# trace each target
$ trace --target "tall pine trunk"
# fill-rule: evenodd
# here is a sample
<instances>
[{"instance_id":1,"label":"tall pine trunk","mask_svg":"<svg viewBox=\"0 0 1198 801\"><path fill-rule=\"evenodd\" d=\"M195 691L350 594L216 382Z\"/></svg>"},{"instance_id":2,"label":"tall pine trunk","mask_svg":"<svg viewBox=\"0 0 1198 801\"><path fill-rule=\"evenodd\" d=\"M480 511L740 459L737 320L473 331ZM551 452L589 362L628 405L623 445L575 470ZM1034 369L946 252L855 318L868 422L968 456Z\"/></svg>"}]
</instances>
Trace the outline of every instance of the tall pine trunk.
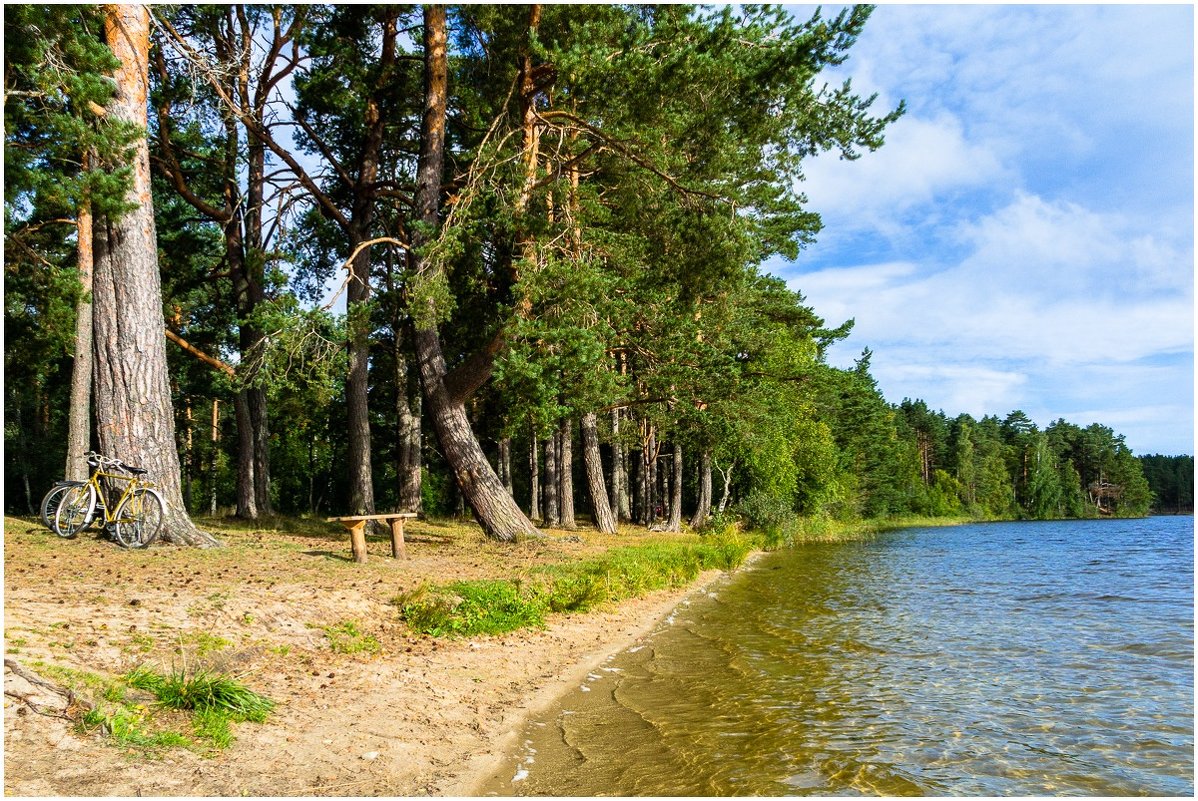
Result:
<instances>
[{"instance_id":1,"label":"tall pine trunk","mask_svg":"<svg viewBox=\"0 0 1198 801\"><path fill-rule=\"evenodd\" d=\"M421 396L419 387L409 402L409 365L399 346L399 330L397 325L396 332L396 372L397 420L400 442L397 474L399 486L400 509L411 512L422 512L422 456L423 438L421 422Z\"/></svg>"},{"instance_id":2,"label":"tall pine trunk","mask_svg":"<svg viewBox=\"0 0 1198 801\"><path fill-rule=\"evenodd\" d=\"M711 514L712 492L712 464L710 451L704 450L700 457L697 507L689 523L692 528L699 528Z\"/></svg>"},{"instance_id":3,"label":"tall pine trunk","mask_svg":"<svg viewBox=\"0 0 1198 801\"><path fill-rule=\"evenodd\" d=\"M558 496L559 488L556 439L555 435L551 435L544 443L545 461L543 488L544 526L549 527L557 527L560 523Z\"/></svg>"},{"instance_id":4,"label":"tall pine trunk","mask_svg":"<svg viewBox=\"0 0 1198 801\"><path fill-rule=\"evenodd\" d=\"M560 526L571 531L577 527L575 518L573 480L572 424L568 418L562 418L557 435L558 449L558 482L559 490Z\"/></svg>"},{"instance_id":5,"label":"tall pine trunk","mask_svg":"<svg viewBox=\"0 0 1198 801\"><path fill-rule=\"evenodd\" d=\"M535 520L542 520L541 501L541 493L539 469L539 451L534 429L529 438L529 462L530 490L529 517Z\"/></svg>"},{"instance_id":6,"label":"tall pine trunk","mask_svg":"<svg viewBox=\"0 0 1198 801\"><path fill-rule=\"evenodd\" d=\"M93 288L93 223L90 202L85 198L80 205L77 221L77 265L83 292L76 304L75 353L72 371L65 478L69 480L82 481L88 478L88 465L84 454L90 450L91 432L91 400L93 361L93 312L91 295ZM89 158L85 153L82 166L85 170L89 168Z\"/></svg>"},{"instance_id":7,"label":"tall pine trunk","mask_svg":"<svg viewBox=\"0 0 1198 801\"><path fill-rule=\"evenodd\" d=\"M133 209L117 220L98 220L95 231L94 320L96 409L99 441L102 451L147 470L158 486L166 505L162 538L171 543L206 546L219 544L212 536L197 529L189 518L182 496L167 365L161 292L147 142L143 137L134 148L132 185L128 199ZM149 12L144 5L114 5L105 7L105 38L120 64L114 77L119 90L107 109L110 118L129 122L145 130L148 82Z\"/></svg>"},{"instance_id":8,"label":"tall pine trunk","mask_svg":"<svg viewBox=\"0 0 1198 801\"><path fill-rule=\"evenodd\" d=\"M348 440L347 466L350 482L350 494L349 507L352 514L373 514L375 510L371 457L371 437L369 423L368 392L369 330L363 313L370 296L369 251L364 248L351 263L351 277L347 293L347 313L349 329L348 370L346 385L346 420ZM351 249L366 239L365 235L350 238Z\"/></svg>"},{"instance_id":9,"label":"tall pine trunk","mask_svg":"<svg viewBox=\"0 0 1198 801\"><path fill-rule=\"evenodd\" d=\"M612 434L611 447L612 453L611 484L609 491L610 508L617 521L622 520L626 521L631 519L630 511L628 507L628 481L624 447L620 437L620 419L621 411L615 408L612 412Z\"/></svg>"},{"instance_id":10,"label":"tall pine trunk","mask_svg":"<svg viewBox=\"0 0 1198 801\"><path fill-rule=\"evenodd\" d=\"M671 491L669 516L666 530L672 532L679 532L681 528L681 519L683 472L683 458L681 446L676 442L673 449Z\"/></svg>"},{"instance_id":11,"label":"tall pine trunk","mask_svg":"<svg viewBox=\"0 0 1198 801\"><path fill-rule=\"evenodd\" d=\"M511 457L511 437L503 437L498 444L498 458L499 476L502 483L509 494L514 494Z\"/></svg>"},{"instance_id":12,"label":"tall pine trunk","mask_svg":"<svg viewBox=\"0 0 1198 801\"><path fill-rule=\"evenodd\" d=\"M513 541L522 536L539 536L537 531L499 481L470 426L463 400L451 394L446 384L446 366L439 333L433 322L415 325L414 344L429 412L446 458L460 491L489 538L501 541ZM440 273L440 266L426 261L424 247L430 242L430 233L438 228L441 179L443 173L448 75L446 10L444 6L424 6L425 106L421 124L421 148L418 161L415 206L419 225L413 227L412 242L416 275L423 280L434 280ZM436 320L435 308L421 308L417 315L428 320Z\"/></svg>"},{"instance_id":13,"label":"tall pine trunk","mask_svg":"<svg viewBox=\"0 0 1198 801\"><path fill-rule=\"evenodd\" d=\"M581 417L581 437L584 467L587 479L587 486L591 503L593 523L603 533L613 534L617 532L617 523L610 503L605 485L597 429L597 418L595 413L586 413Z\"/></svg>"},{"instance_id":14,"label":"tall pine trunk","mask_svg":"<svg viewBox=\"0 0 1198 801\"><path fill-rule=\"evenodd\" d=\"M248 390L244 389L236 393L234 403L238 442L238 476L236 484L237 503L236 512L237 517L248 520L258 519L258 511L255 489L255 481L254 438L252 426Z\"/></svg>"}]
</instances>

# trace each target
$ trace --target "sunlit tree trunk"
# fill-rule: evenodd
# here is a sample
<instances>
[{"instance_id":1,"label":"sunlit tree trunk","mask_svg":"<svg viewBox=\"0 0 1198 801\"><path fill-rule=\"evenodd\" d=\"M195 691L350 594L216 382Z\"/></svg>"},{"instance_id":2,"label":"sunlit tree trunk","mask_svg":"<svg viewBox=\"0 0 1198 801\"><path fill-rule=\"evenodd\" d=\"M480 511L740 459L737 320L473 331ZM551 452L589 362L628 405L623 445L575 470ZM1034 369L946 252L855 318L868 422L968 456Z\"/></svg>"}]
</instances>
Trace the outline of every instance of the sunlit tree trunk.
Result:
<instances>
[{"instance_id":1,"label":"sunlit tree trunk","mask_svg":"<svg viewBox=\"0 0 1198 801\"><path fill-rule=\"evenodd\" d=\"M557 435L558 449L558 471L559 501L560 513L559 517L561 527L570 530L576 528L575 513L574 507L572 437L572 424L568 418L562 418Z\"/></svg>"},{"instance_id":2,"label":"sunlit tree trunk","mask_svg":"<svg viewBox=\"0 0 1198 801\"><path fill-rule=\"evenodd\" d=\"M218 545L212 536L197 529L189 517L182 498L180 472L168 375L155 225L151 192L149 156L145 138L136 144L132 161L133 179L128 198L133 208L118 220L97 220L95 229L94 320L96 404L99 443L103 452L148 470L166 502L163 536L169 542L193 545ZM127 121L145 130L148 82L149 12L144 5L111 5L105 7L105 39L121 64L114 77L119 90L107 110L109 118Z\"/></svg>"},{"instance_id":3,"label":"sunlit tree trunk","mask_svg":"<svg viewBox=\"0 0 1198 801\"><path fill-rule=\"evenodd\" d=\"M552 434L544 443L545 462L543 488L544 524L548 527L557 527L560 523L558 466L557 457L556 437Z\"/></svg>"},{"instance_id":4,"label":"sunlit tree trunk","mask_svg":"<svg viewBox=\"0 0 1198 801\"><path fill-rule=\"evenodd\" d=\"M671 491L669 516L666 531L677 532L681 529L682 487L683 471L683 457L681 445L675 443L673 449Z\"/></svg>"},{"instance_id":5,"label":"sunlit tree trunk","mask_svg":"<svg viewBox=\"0 0 1198 801\"><path fill-rule=\"evenodd\" d=\"M713 480L711 455L709 451L702 451L700 458L697 506L689 524L693 529L701 526L711 514L712 494L712 480Z\"/></svg>"},{"instance_id":6,"label":"sunlit tree trunk","mask_svg":"<svg viewBox=\"0 0 1198 801\"><path fill-rule=\"evenodd\" d=\"M584 467L587 479L587 486L590 499L594 524L600 531L610 534L617 533L617 524L609 500L605 485L597 429L597 417L595 413L583 414L581 420L581 437Z\"/></svg>"},{"instance_id":7,"label":"sunlit tree trunk","mask_svg":"<svg viewBox=\"0 0 1198 801\"><path fill-rule=\"evenodd\" d=\"M541 505L541 493L539 469L539 451L534 431L530 434L529 445L529 461L530 491L529 516L536 521L542 518Z\"/></svg>"},{"instance_id":8,"label":"sunlit tree trunk","mask_svg":"<svg viewBox=\"0 0 1198 801\"><path fill-rule=\"evenodd\" d=\"M90 202L85 198L79 208L77 222L77 265L83 293L76 304L76 321L68 429L67 457L65 475L68 480L82 481L88 478L88 466L84 454L90 450L91 432L91 401L93 361L93 314L91 294L93 289L93 223ZM83 169L89 169L89 157L84 154Z\"/></svg>"}]
</instances>

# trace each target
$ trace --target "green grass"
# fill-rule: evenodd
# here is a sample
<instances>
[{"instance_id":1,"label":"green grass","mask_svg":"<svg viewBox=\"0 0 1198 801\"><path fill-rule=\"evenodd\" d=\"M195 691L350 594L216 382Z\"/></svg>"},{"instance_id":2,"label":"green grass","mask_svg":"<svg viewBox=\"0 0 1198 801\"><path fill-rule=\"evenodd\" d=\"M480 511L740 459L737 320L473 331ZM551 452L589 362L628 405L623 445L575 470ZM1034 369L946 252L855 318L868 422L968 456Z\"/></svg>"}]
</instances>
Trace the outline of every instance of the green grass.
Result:
<instances>
[{"instance_id":1,"label":"green grass","mask_svg":"<svg viewBox=\"0 0 1198 801\"><path fill-rule=\"evenodd\" d=\"M731 532L700 538L672 538L612 549L593 559L540 567L531 571L526 581L500 580L458 582L442 586L424 586L393 599L403 618L413 630L434 636L468 636L503 633L521 628L542 626L549 612L583 612L600 605L643 595L657 590L684 587L708 569L731 570L742 564L747 555L760 546L760 539Z\"/></svg>"},{"instance_id":2,"label":"green grass","mask_svg":"<svg viewBox=\"0 0 1198 801\"><path fill-rule=\"evenodd\" d=\"M528 592L518 582L505 580L457 582L439 587L422 586L393 600L400 610L400 616L416 631L434 636L470 636L482 634L499 634L526 627L540 627L544 625L545 604L538 594Z\"/></svg>"},{"instance_id":3,"label":"green grass","mask_svg":"<svg viewBox=\"0 0 1198 801\"><path fill-rule=\"evenodd\" d=\"M180 670L167 676L141 667L127 674L124 678L127 685L152 693L161 705L169 709L218 713L235 722L263 722L275 706L272 701L254 692L230 677L201 669L188 675Z\"/></svg>"},{"instance_id":4,"label":"green grass","mask_svg":"<svg viewBox=\"0 0 1198 801\"><path fill-rule=\"evenodd\" d=\"M232 723L264 722L275 706L272 701L250 690L230 677L205 671L197 671L188 675L179 671L166 675L144 667L137 668L116 679L106 678L96 674L43 664L39 668L46 676L56 678L78 691L87 690L94 699L94 705L78 723L84 731L101 729L116 746L147 754L167 749L204 747L221 750L233 743Z\"/></svg>"},{"instance_id":5,"label":"green grass","mask_svg":"<svg viewBox=\"0 0 1198 801\"><path fill-rule=\"evenodd\" d=\"M355 621L345 621L336 625L323 627L323 631L330 642L330 647L333 652L345 654L358 654L363 653L371 655L381 653L382 647L378 640L374 635L360 631Z\"/></svg>"}]
</instances>

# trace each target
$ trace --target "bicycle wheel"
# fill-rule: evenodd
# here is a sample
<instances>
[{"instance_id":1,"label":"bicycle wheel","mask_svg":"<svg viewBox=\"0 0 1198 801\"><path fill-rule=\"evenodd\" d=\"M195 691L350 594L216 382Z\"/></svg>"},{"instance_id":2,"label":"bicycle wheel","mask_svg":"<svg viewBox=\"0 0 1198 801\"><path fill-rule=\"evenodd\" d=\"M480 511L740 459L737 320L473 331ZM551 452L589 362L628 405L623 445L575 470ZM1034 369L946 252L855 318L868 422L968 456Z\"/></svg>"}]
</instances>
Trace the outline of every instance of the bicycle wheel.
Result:
<instances>
[{"instance_id":1,"label":"bicycle wheel","mask_svg":"<svg viewBox=\"0 0 1198 801\"><path fill-rule=\"evenodd\" d=\"M155 491L144 488L137 488L118 508L115 515L116 521L113 526L113 533L118 543L125 547L134 548L142 548L148 546L158 535L162 527L165 512L162 500Z\"/></svg>"},{"instance_id":2,"label":"bicycle wheel","mask_svg":"<svg viewBox=\"0 0 1198 801\"><path fill-rule=\"evenodd\" d=\"M44 496L41 503L41 519L43 524L49 529L53 531L55 528L55 518L58 507L66 493L72 486L68 484L64 484L60 482L55 484Z\"/></svg>"},{"instance_id":3,"label":"bicycle wheel","mask_svg":"<svg viewBox=\"0 0 1198 801\"><path fill-rule=\"evenodd\" d=\"M69 486L56 511L53 529L61 538L73 538L92 521L96 500L94 488L89 484Z\"/></svg>"}]
</instances>

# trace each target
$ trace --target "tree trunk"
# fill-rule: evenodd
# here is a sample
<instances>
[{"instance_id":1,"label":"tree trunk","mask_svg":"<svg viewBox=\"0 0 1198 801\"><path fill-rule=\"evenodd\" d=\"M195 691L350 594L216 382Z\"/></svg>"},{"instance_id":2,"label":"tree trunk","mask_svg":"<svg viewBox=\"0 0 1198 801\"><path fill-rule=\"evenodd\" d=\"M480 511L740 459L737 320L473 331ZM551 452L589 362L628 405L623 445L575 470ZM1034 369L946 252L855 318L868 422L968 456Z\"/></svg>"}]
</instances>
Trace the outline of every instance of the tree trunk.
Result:
<instances>
[{"instance_id":1,"label":"tree trunk","mask_svg":"<svg viewBox=\"0 0 1198 801\"><path fill-rule=\"evenodd\" d=\"M649 425L646 446L643 450L642 457L645 462L646 484L647 525L651 525L656 522L659 517L658 470L657 464L658 454L655 429Z\"/></svg>"},{"instance_id":2,"label":"tree trunk","mask_svg":"<svg viewBox=\"0 0 1198 801\"><path fill-rule=\"evenodd\" d=\"M94 309L96 407L99 441L102 451L147 470L158 486L166 505L162 537L170 543L207 546L220 544L212 536L195 528L183 503L168 375L161 293L147 141L143 138L134 146L133 182L128 199L134 207L117 221L106 219L97 225L95 240ZM120 63L114 77L119 91L108 107L108 118L125 121L145 130L148 86L149 10L141 5L105 6L105 39Z\"/></svg>"},{"instance_id":3,"label":"tree trunk","mask_svg":"<svg viewBox=\"0 0 1198 801\"><path fill-rule=\"evenodd\" d=\"M91 399L93 363L93 317L91 296L93 288L93 222L90 203L86 198L80 205L77 222L77 263L82 293L76 305L76 321L68 429L67 456L65 474L66 480L85 481L88 477L89 471L85 453L90 450L91 434ZM84 154L83 169L89 169L89 157Z\"/></svg>"},{"instance_id":4,"label":"tree trunk","mask_svg":"<svg viewBox=\"0 0 1198 801\"><path fill-rule=\"evenodd\" d=\"M619 520L629 520L631 516L628 509L627 488L627 475L623 444L620 439L620 409L613 409L611 415L612 435L611 446L612 456L611 481L609 501L613 515Z\"/></svg>"},{"instance_id":5,"label":"tree trunk","mask_svg":"<svg viewBox=\"0 0 1198 801\"><path fill-rule=\"evenodd\" d=\"M544 441L545 463L543 489L544 523L545 527L557 527L560 523L558 500L559 483L557 471L557 449L554 434Z\"/></svg>"},{"instance_id":6,"label":"tree trunk","mask_svg":"<svg viewBox=\"0 0 1198 801\"><path fill-rule=\"evenodd\" d=\"M683 458L681 446L676 442L673 449L673 468L671 486L670 513L666 530L672 532L679 532L681 528L681 520L683 465Z\"/></svg>"},{"instance_id":7,"label":"tree trunk","mask_svg":"<svg viewBox=\"0 0 1198 801\"><path fill-rule=\"evenodd\" d=\"M573 531L577 526L575 518L573 482L572 429L571 421L567 418L563 418L560 422L557 440L559 445L558 472L560 523L561 527Z\"/></svg>"},{"instance_id":8,"label":"tree trunk","mask_svg":"<svg viewBox=\"0 0 1198 801\"><path fill-rule=\"evenodd\" d=\"M584 467L587 479L588 492L591 500L592 516L595 527L603 533L612 534L617 533L617 522L614 516L605 485L597 429L596 413L583 414L581 420L581 436Z\"/></svg>"},{"instance_id":9,"label":"tree trunk","mask_svg":"<svg viewBox=\"0 0 1198 801\"><path fill-rule=\"evenodd\" d=\"M255 488L254 434L251 420L250 403L247 388L236 393L234 402L238 441L237 505L236 512L237 517L247 520L255 520L258 516Z\"/></svg>"},{"instance_id":10,"label":"tree trunk","mask_svg":"<svg viewBox=\"0 0 1198 801\"><path fill-rule=\"evenodd\" d=\"M692 528L699 528L711 514L712 490L712 465L710 451L703 451L700 458L697 507L689 523Z\"/></svg>"},{"instance_id":11,"label":"tree trunk","mask_svg":"<svg viewBox=\"0 0 1198 801\"><path fill-rule=\"evenodd\" d=\"M513 494L513 482L511 458L511 437L504 437L499 442L499 450L498 459L500 480L509 494Z\"/></svg>"},{"instance_id":12,"label":"tree trunk","mask_svg":"<svg viewBox=\"0 0 1198 801\"><path fill-rule=\"evenodd\" d=\"M717 511L722 514L725 510L730 500L730 492L734 467L735 469L735 459L726 470L722 468L716 468L720 471L723 481L723 490L721 499L718 505Z\"/></svg>"},{"instance_id":13,"label":"tree trunk","mask_svg":"<svg viewBox=\"0 0 1198 801\"><path fill-rule=\"evenodd\" d=\"M498 480L469 424L464 404L451 399L444 383L445 366L436 330L422 329L417 331L415 337L428 406L444 455L451 468L459 490L490 538L502 541L513 541L522 536L536 536L537 532Z\"/></svg>"},{"instance_id":14,"label":"tree trunk","mask_svg":"<svg viewBox=\"0 0 1198 801\"><path fill-rule=\"evenodd\" d=\"M539 537L538 532L504 488L486 458L469 424L463 400L451 394L446 384L447 370L439 334L434 323L415 324L414 342L426 402L445 457L451 468L459 489L489 538L504 541L513 541L522 536ZM440 274L441 266L427 261L424 249L439 226L439 208L444 157L448 78L446 8L439 5L426 5L424 9L425 99L414 204L418 225L413 226L411 239L414 274L421 279L432 280ZM436 310L430 300L429 306L417 310L419 318L436 320Z\"/></svg>"},{"instance_id":15,"label":"tree trunk","mask_svg":"<svg viewBox=\"0 0 1198 801\"><path fill-rule=\"evenodd\" d=\"M529 456L530 494L529 517L537 521L542 518L541 505L541 493L539 469L539 451L534 430L530 435Z\"/></svg>"},{"instance_id":16,"label":"tree trunk","mask_svg":"<svg viewBox=\"0 0 1198 801\"><path fill-rule=\"evenodd\" d=\"M267 399L266 391L259 387L250 387L247 392L249 415L252 437L252 454L254 470L253 477L253 488L256 508L259 515L273 515L273 506L270 495L270 482L269 433Z\"/></svg>"},{"instance_id":17,"label":"tree trunk","mask_svg":"<svg viewBox=\"0 0 1198 801\"><path fill-rule=\"evenodd\" d=\"M396 369L397 412L400 440L400 454L397 469L400 493L400 509L411 512L422 512L422 453L421 396L419 388L409 403L409 367L407 359L403 357L398 344L399 330L397 326Z\"/></svg>"},{"instance_id":18,"label":"tree trunk","mask_svg":"<svg viewBox=\"0 0 1198 801\"><path fill-rule=\"evenodd\" d=\"M191 398L188 396L185 401L185 411L186 431L184 441L184 463L183 482L184 502L187 509L193 508L193 489L195 469L195 454L193 434L194 422Z\"/></svg>"},{"instance_id":19,"label":"tree trunk","mask_svg":"<svg viewBox=\"0 0 1198 801\"><path fill-rule=\"evenodd\" d=\"M373 514L375 510L372 473L368 398L369 338L370 328L367 306L371 293L370 249L362 248L352 260L349 268L350 278L347 293L347 315L349 328L348 369L346 392L350 486L350 507L353 514ZM369 240L374 221L381 148L386 121L381 114L380 86L395 58L397 35L397 11L389 6L381 44L378 80L365 99L365 132L353 194L353 201L347 241L351 254L361 244Z\"/></svg>"},{"instance_id":20,"label":"tree trunk","mask_svg":"<svg viewBox=\"0 0 1198 801\"><path fill-rule=\"evenodd\" d=\"M350 513L355 514L373 514L375 510L372 473L368 399L368 375L369 341L367 324L361 317L369 296L369 251L364 249L351 265L352 276L347 293L347 314L349 322L348 371L346 383L346 418L348 441L347 467L350 481ZM358 244L351 237L351 246Z\"/></svg>"},{"instance_id":21,"label":"tree trunk","mask_svg":"<svg viewBox=\"0 0 1198 801\"><path fill-rule=\"evenodd\" d=\"M218 508L217 483L217 471L218 445L220 437L219 418L219 400L214 398L212 404L211 427L210 435L211 441L209 468L210 483L209 490L209 515L215 518Z\"/></svg>"}]
</instances>

